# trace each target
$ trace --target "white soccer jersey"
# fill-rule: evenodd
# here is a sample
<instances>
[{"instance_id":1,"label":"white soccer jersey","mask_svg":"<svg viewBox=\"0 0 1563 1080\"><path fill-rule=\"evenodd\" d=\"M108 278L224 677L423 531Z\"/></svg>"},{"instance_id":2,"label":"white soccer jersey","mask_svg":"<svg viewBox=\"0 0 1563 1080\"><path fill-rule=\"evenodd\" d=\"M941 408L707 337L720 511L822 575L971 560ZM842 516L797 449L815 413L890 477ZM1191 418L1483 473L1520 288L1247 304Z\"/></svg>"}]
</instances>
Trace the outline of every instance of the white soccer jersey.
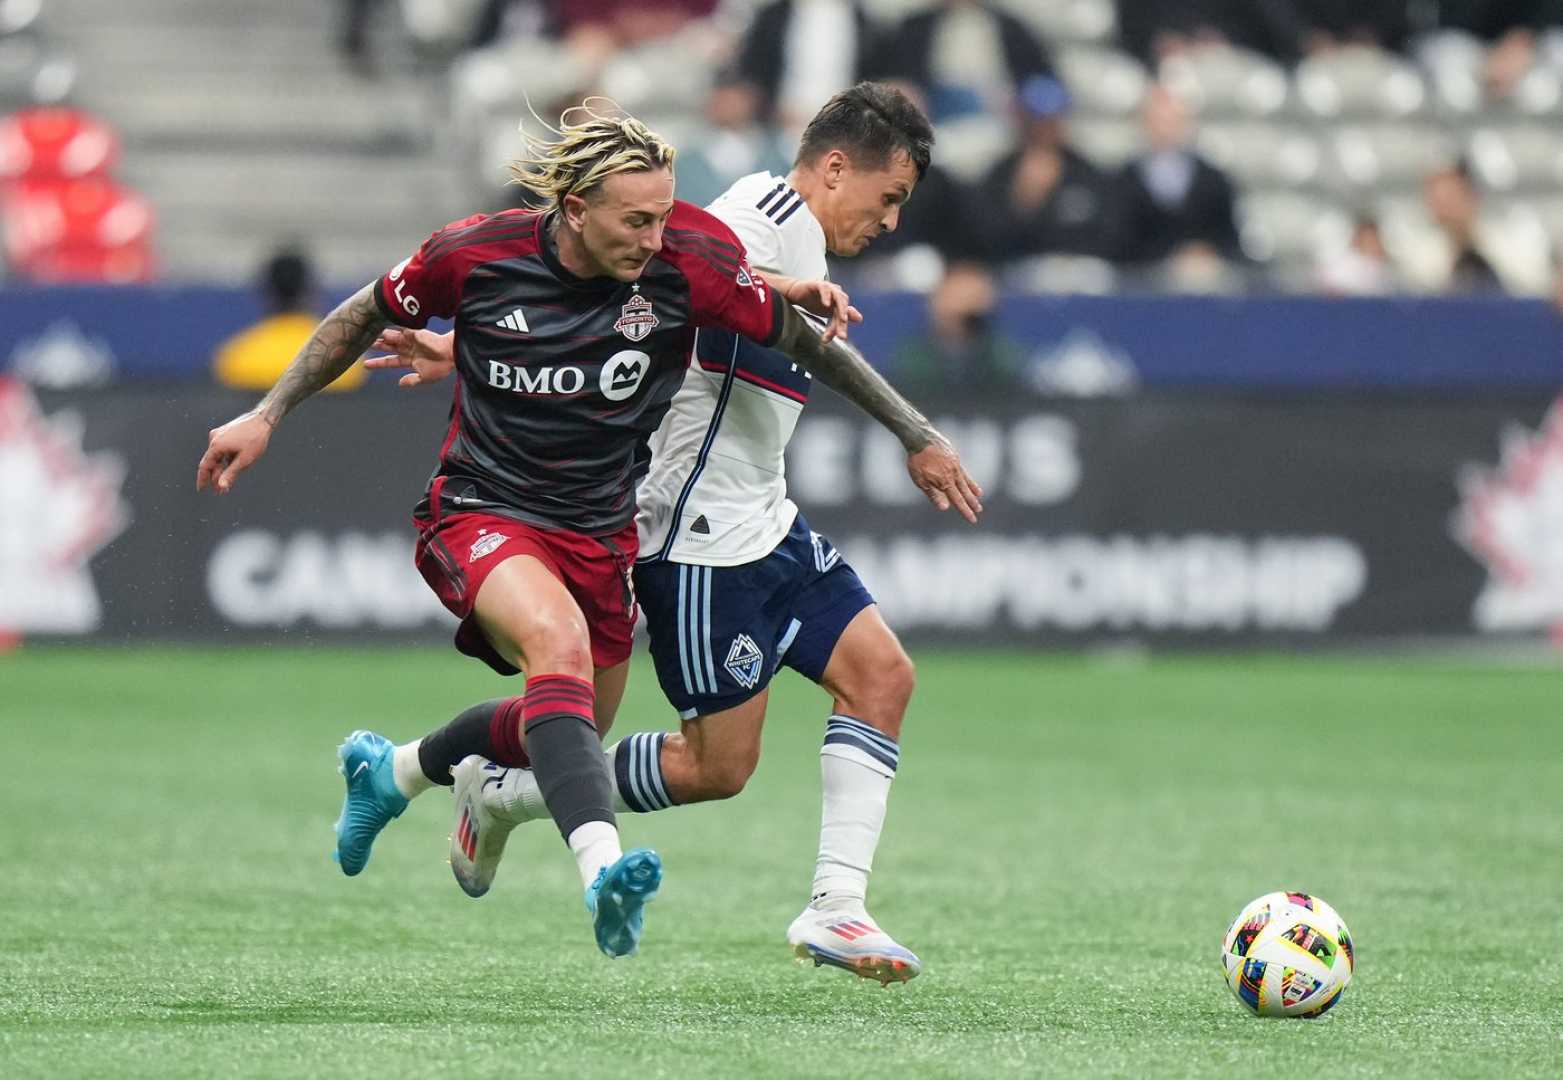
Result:
<instances>
[{"instance_id":1,"label":"white soccer jersey","mask_svg":"<svg viewBox=\"0 0 1563 1080\"><path fill-rule=\"evenodd\" d=\"M698 332L692 365L664 420L650 439L651 466L638 491L640 558L713 566L735 566L763 558L784 538L798 511L786 494L784 452L808 395L811 375L782 354L730 333L703 329ZM806 281L826 278L824 231L798 193L782 177L756 172L737 181L708 208L743 240L750 265Z\"/></svg>"}]
</instances>

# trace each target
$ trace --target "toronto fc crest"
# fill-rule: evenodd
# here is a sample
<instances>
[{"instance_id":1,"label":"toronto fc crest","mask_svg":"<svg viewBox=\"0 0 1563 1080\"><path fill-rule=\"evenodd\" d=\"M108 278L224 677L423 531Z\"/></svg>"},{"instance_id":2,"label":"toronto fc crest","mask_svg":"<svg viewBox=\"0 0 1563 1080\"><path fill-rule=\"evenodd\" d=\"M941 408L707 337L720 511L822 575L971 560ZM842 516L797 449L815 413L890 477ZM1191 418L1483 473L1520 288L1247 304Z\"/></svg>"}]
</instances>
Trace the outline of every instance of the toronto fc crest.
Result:
<instances>
[{"instance_id":1,"label":"toronto fc crest","mask_svg":"<svg viewBox=\"0 0 1563 1080\"><path fill-rule=\"evenodd\" d=\"M659 320L653 312L652 302L637 292L622 306L620 318L614 323L614 328L630 341L639 342L648 336L659 324Z\"/></svg>"}]
</instances>

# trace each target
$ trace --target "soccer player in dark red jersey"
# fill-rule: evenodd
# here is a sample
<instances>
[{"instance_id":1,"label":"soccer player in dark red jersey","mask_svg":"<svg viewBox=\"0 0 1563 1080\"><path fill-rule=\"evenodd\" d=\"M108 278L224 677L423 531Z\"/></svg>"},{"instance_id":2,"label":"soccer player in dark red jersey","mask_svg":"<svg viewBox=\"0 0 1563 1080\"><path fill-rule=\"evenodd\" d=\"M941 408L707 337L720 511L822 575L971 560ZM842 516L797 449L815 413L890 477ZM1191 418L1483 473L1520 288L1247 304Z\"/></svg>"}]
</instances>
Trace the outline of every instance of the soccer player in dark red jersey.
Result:
<instances>
[{"instance_id":1,"label":"soccer player in dark red jersey","mask_svg":"<svg viewBox=\"0 0 1563 1080\"><path fill-rule=\"evenodd\" d=\"M647 849L622 853L600 741L622 699L636 611L629 575L636 556L634 489L647 461L646 445L684 376L697 326L721 327L785 351L811 370L856 363L833 337L855 313L835 285L755 276L734 233L715 218L673 198L673 148L634 118L583 110L516 166L517 176L546 206L464 219L433 235L413 256L336 307L257 407L213 431L197 471L197 486L223 493L264 453L274 428L291 409L341 375L389 324L421 328L432 315L453 319L459 380L438 467L415 511L417 566L444 604L461 619L455 644L503 674L526 673L525 695L476 705L425 739L398 747L372 732L353 732L339 750L348 793L337 827L337 859L349 876L364 869L374 837L422 790L450 782L449 766L470 754L533 768L548 808L579 865L599 947L611 957L636 951L644 908L661 881L660 859ZM823 336L796 312L794 303L832 319Z\"/></svg>"},{"instance_id":2,"label":"soccer player in dark red jersey","mask_svg":"<svg viewBox=\"0 0 1563 1080\"><path fill-rule=\"evenodd\" d=\"M877 925L865 906L868 880L900 758L900 733L913 682L912 664L852 567L787 496L785 452L815 379L787 357L722 331L705 330L697 337L695 362L652 441L651 469L637 490L640 557L633 575L659 683L681 720L680 732L635 732L604 751L614 776L616 811L652 812L739 792L759 759L770 681L786 666L819 684L833 699L819 751L822 788L820 839L808 903L786 932L795 955L886 983L917 977L922 960ZM786 178L761 171L739 179L707 209L734 229L760 271L807 279L826 275L826 254L850 258L897 224L932 155L933 131L913 101L884 84L863 83L834 95L804 131L793 170ZM462 889L474 897L488 893L514 825L549 815L534 775L524 768L503 768L476 756L455 764L451 869ZM955 449L865 361L858 372L837 371L829 385L883 424L906 446L909 475L938 507L955 507L972 522L981 511L981 486L962 480ZM450 335L396 328L376 341L394 355L365 360L366 368L413 368L403 385L433 384L456 370Z\"/></svg>"}]
</instances>

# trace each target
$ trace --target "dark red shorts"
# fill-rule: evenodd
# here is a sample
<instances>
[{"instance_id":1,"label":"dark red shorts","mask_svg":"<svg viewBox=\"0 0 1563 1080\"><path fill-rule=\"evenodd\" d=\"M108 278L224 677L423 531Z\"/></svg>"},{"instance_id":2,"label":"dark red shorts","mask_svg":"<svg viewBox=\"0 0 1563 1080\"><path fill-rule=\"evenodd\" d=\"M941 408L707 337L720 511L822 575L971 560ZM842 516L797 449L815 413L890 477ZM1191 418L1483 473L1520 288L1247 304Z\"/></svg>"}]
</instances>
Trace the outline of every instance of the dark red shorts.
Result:
<instances>
[{"instance_id":1,"label":"dark red shorts","mask_svg":"<svg viewBox=\"0 0 1563 1080\"><path fill-rule=\"evenodd\" d=\"M630 575L639 547L634 523L607 537L590 537L569 531L545 529L493 514L465 513L442 517L436 524L425 518L413 519L420 535L415 549L415 565L446 608L462 620L454 639L461 653L483 660L501 674L514 675L518 670L493 648L471 614L482 583L497 565L514 555L534 555L564 585L579 607L587 624L594 667L609 667L630 658L637 611Z\"/></svg>"}]
</instances>

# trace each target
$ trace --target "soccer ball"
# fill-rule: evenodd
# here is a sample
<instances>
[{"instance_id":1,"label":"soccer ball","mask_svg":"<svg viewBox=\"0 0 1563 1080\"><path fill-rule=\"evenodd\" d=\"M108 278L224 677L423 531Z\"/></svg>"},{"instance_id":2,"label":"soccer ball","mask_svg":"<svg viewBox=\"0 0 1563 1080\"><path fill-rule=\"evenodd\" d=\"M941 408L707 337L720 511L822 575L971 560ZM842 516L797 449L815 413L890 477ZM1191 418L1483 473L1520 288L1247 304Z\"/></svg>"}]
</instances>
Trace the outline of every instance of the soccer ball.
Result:
<instances>
[{"instance_id":1,"label":"soccer ball","mask_svg":"<svg viewBox=\"0 0 1563 1080\"><path fill-rule=\"evenodd\" d=\"M1251 902L1238 915L1226 933L1221 953L1227 984L1238 1001L1257 1016L1318 1018L1338 1003L1355 969L1355 947L1345 923L1331 906L1319 898L1296 892L1271 892Z\"/></svg>"}]
</instances>

